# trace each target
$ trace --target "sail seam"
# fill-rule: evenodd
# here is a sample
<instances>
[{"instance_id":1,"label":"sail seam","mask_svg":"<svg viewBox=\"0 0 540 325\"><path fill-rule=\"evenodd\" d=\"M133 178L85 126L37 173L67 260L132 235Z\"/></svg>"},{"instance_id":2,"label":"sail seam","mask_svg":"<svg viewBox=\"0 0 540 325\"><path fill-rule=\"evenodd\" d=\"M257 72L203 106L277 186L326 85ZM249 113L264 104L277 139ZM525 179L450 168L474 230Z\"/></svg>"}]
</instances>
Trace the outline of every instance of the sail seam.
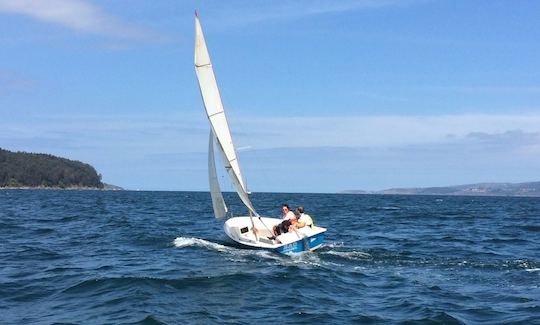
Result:
<instances>
[{"instance_id":1,"label":"sail seam","mask_svg":"<svg viewBox=\"0 0 540 325\"><path fill-rule=\"evenodd\" d=\"M216 115L224 113L223 109L222 111L221 111L208 115L208 118L210 118Z\"/></svg>"}]
</instances>

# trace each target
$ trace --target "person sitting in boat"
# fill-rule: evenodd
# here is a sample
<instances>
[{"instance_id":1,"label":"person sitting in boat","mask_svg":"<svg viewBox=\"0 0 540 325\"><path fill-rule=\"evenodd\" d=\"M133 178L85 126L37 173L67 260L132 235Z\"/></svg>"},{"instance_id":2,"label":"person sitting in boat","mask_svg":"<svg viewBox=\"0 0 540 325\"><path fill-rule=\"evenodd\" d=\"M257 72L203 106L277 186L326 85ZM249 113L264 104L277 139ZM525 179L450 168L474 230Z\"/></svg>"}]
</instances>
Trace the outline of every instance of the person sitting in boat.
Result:
<instances>
[{"instance_id":1,"label":"person sitting in boat","mask_svg":"<svg viewBox=\"0 0 540 325\"><path fill-rule=\"evenodd\" d=\"M273 227L273 232L274 236L278 236L283 233L287 233L289 229L290 226L296 223L296 218L295 214L291 211L288 205L289 204L283 204L282 207L282 217L283 221L279 224Z\"/></svg>"},{"instance_id":2,"label":"person sitting in boat","mask_svg":"<svg viewBox=\"0 0 540 325\"><path fill-rule=\"evenodd\" d=\"M290 226L296 229L302 228L307 226L308 227L313 228L314 226L312 218L308 215L309 214L304 213L304 207L300 206L296 208L296 214L298 218L296 223Z\"/></svg>"}]
</instances>

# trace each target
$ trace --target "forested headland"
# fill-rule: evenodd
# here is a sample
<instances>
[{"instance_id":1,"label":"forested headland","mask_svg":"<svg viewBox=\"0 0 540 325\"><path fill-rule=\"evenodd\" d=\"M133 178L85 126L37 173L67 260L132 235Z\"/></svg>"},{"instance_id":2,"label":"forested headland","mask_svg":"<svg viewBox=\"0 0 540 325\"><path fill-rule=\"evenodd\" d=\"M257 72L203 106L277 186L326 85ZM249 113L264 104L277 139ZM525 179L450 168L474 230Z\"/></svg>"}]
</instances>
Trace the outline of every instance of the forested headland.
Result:
<instances>
[{"instance_id":1,"label":"forested headland","mask_svg":"<svg viewBox=\"0 0 540 325\"><path fill-rule=\"evenodd\" d=\"M0 187L7 188L20 188L24 187L37 188L97 188L102 189L104 185L101 180L101 175L90 165L82 162L54 156L49 154L18 152L13 152L0 148Z\"/></svg>"}]
</instances>

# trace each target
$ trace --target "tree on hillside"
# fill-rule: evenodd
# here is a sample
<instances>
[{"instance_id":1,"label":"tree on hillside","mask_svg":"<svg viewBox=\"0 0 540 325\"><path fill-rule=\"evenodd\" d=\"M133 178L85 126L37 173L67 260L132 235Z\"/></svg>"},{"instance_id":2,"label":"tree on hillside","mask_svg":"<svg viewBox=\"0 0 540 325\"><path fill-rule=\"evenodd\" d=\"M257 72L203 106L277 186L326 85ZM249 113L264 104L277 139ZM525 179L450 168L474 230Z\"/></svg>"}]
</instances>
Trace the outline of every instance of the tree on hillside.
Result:
<instances>
[{"instance_id":1,"label":"tree on hillside","mask_svg":"<svg viewBox=\"0 0 540 325\"><path fill-rule=\"evenodd\" d=\"M13 152L6 150L0 148L0 187L18 187L22 186L35 187L91 187L102 188L101 176L91 165L77 161L67 159L47 154L43 154L20 152Z\"/></svg>"}]
</instances>

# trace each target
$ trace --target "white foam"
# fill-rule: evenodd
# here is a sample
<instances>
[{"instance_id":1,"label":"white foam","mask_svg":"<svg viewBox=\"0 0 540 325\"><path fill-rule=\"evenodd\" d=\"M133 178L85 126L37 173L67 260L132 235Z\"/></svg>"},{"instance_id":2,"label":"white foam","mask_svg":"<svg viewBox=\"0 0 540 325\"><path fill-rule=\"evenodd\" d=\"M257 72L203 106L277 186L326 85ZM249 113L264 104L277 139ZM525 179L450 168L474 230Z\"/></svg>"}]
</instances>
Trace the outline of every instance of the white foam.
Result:
<instances>
[{"instance_id":1,"label":"white foam","mask_svg":"<svg viewBox=\"0 0 540 325\"><path fill-rule=\"evenodd\" d=\"M199 238L189 237L178 237L174 239L173 243L176 248L195 247L200 247L229 255L227 258L233 261L241 262L245 262L248 257L259 257L282 266L289 266L293 265L301 267L303 265L309 267L331 267L340 266L339 264L321 261L317 254L307 252L299 254L292 254L287 256L281 255L269 250L261 249L245 249L227 246ZM338 243L337 246L343 245L343 243Z\"/></svg>"},{"instance_id":2,"label":"white foam","mask_svg":"<svg viewBox=\"0 0 540 325\"><path fill-rule=\"evenodd\" d=\"M281 261L283 265L297 265L295 266L303 265L319 267L323 266L322 262L318 256L312 253L308 252L302 252L304 253L296 254L292 254L288 255L290 259Z\"/></svg>"},{"instance_id":3,"label":"white foam","mask_svg":"<svg viewBox=\"0 0 540 325\"><path fill-rule=\"evenodd\" d=\"M329 248L344 247L344 242L334 242L332 243L323 243L321 247L322 248Z\"/></svg>"},{"instance_id":4,"label":"white foam","mask_svg":"<svg viewBox=\"0 0 540 325\"><path fill-rule=\"evenodd\" d=\"M323 253L326 254L333 255L349 259L368 259L372 257L369 253L358 251L337 251L331 250Z\"/></svg>"},{"instance_id":5,"label":"white foam","mask_svg":"<svg viewBox=\"0 0 540 325\"><path fill-rule=\"evenodd\" d=\"M193 246L202 247L219 251L225 251L230 248L226 246L205 240L204 239L189 237L177 237L173 242L174 245L178 248L188 247Z\"/></svg>"},{"instance_id":6,"label":"white foam","mask_svg":"<svg viewBox=\"0 0 540 325\"><path fill-rule=\"evenodd\" d=\"M274 254L270 251L266 250L257 250L245 249L237 248L216 243L206 240L198 238L190 237L177 237L173 242L174 246L178 248L191 247L200 247L220 252L221 253L225 253L230 255L234 258L242 258L248 256L258 256L263 258L272 259L279 259L279 257Z\"/></svg>"},{"instance_id":7,"label":"white foam","mask_svg":"<svg viewBox=\"0 0 540 325\"><path fill-rule=\"evenodd\" d=\"M526 269L527 272L540 272L540 268L533 268L531 269Z\"/></svg>"}]
</instances>

